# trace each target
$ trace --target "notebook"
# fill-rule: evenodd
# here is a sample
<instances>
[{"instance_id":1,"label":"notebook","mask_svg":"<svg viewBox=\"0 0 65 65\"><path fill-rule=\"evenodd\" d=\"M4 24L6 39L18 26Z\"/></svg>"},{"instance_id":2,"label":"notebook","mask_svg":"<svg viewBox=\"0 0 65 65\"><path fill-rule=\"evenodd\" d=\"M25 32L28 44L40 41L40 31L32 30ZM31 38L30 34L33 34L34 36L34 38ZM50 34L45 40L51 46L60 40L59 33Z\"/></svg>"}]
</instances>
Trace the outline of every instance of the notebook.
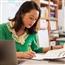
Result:
<instances>
[{"instance_id":1,"label":"notebook","mask_svg":"<svg viewBox=\"0 0 65 65\"><path fill-rule=\"evenodd\" d=\"M0 40L0 65L17 65L16 50L15 47L15 42L11 40Z\"/></svg>"},{"instance_id":2,"label":"notebook","mask_svg":"<svg viewBox=\"0 0 65 65\"><path fill-rule=\"evenodd\" d=\"M52 59L50 60L56 59L60 59L65 58L65 49L63 48L61 49L59 49L51 50L44 54L42 53L43 54L39 53L41 54L36 54L36 57L31 58L35 60L39 60L48 59L46 60Z\"/></svg>"}]
</instances>

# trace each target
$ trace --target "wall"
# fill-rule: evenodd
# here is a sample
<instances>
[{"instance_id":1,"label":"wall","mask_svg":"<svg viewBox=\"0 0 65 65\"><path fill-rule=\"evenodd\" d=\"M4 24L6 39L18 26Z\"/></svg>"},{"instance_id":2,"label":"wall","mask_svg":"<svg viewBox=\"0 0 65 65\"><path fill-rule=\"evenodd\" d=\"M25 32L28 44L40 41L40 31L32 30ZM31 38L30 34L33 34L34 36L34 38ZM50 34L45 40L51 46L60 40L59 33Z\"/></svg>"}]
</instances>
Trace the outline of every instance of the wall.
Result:
<instances>
[{"instance_id":1,"label":"wall","mask_svg":"<svg viewBox=\"0 0 65 65\"><path fill-rule=\"evenodd\" d=\"M8 20L9 18L13 18L18 9L23 2L26 1L26 0L2 0L2 1L0 1L1 4L0 4L1 6L0 6L0 10L1 12L0 13L1 20L0 20L1 22L0 22L0 25L2 23L8 22ZM29 1L27 0L27 1Z\"/></svg>"}]
</instances>

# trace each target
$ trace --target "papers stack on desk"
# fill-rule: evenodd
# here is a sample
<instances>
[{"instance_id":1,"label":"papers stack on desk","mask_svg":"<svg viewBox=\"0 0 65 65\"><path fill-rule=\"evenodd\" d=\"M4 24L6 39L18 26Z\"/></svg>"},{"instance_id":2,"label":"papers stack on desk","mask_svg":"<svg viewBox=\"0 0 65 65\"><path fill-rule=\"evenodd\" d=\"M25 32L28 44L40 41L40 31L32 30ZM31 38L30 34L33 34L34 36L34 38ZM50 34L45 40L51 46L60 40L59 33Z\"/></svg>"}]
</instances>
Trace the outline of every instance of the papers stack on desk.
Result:
<instances>
[{"instance_id":1,"label":"papers stack on desk","mask_svg":"<svg viewBox=\"0 0 65 65\"><path fill-rule=\"evenodd\" d=\"M36 54L36 57L32 58L32 59L37 60L50 59L60 59L65 58L65 50L63 49L54 49L56 50L51 50L44 54Z\"/></svg>"}]
</instances>

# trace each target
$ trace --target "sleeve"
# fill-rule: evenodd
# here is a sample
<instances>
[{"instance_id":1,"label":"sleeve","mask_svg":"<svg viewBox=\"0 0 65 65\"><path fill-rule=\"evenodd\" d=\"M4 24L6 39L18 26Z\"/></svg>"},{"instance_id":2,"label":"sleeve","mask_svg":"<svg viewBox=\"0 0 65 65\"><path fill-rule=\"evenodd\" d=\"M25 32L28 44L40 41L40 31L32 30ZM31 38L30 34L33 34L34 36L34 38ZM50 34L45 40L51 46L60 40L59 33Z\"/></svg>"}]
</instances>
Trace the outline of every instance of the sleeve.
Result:
<instances>
[{"instance_id":1,"label":"sleeve","mask_svg":"<svg viewBox=\"0 0 65 65\"><path fill-rule=\"evenodd\" d=\"M2 25L0 25L0 40L4 40L5 39L5 35Z\"/></svg>"},{"instance_id":2,"label":"sleeve","mask_svg":"<svg viewBox=\"0 0 65 65\"><path fill-rule=\"evenodd\" d=\"M34 37L34 38L31 45L31 49L37 53L42 53L43 51L41 47L39 45L38 35L36 34Z\"/></svg>"}]
</instances>

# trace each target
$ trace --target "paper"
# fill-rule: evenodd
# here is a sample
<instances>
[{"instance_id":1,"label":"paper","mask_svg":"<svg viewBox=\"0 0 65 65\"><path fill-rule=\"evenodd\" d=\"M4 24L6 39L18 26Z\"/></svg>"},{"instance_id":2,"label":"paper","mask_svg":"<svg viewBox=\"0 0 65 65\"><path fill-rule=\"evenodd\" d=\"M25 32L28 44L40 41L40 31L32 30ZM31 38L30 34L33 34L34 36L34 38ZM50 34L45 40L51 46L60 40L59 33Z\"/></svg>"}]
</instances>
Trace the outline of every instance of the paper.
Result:
<instances>
[{"instance_id":1,"label":"paper","mask_svg":"<svg viewBox=\"0 0 65 65\"><path fill-rule=\"evenodd\" d=\"M60 59L58 58L62 59L60 58L65 58L65 50L63 49L54 49L56 50L51 50L44 54L36 54L36 57L32 58L33 59L39 60L46 59Z\"/></svg>"},{"instance_id":2,"label":"paper","mask_svg":"<svg viewBox=\"0 0 65 65\"><path fill-rule=\"evenodd\" d=\"M44 56L45 55L40 53L38 54L39 53L35 54L37 56L32 58L32 59L37 60L42 60Z\"/></svg>"}]
</instances>

